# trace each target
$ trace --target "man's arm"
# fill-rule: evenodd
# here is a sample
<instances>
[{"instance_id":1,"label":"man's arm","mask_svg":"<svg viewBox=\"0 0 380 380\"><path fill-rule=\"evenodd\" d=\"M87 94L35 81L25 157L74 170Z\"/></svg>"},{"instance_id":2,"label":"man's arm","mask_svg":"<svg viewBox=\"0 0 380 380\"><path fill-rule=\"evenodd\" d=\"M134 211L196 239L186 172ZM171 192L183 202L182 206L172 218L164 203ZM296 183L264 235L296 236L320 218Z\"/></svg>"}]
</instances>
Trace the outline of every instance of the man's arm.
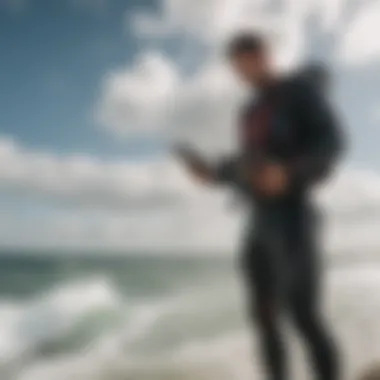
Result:
<instances>
[{"instance_id":1,"label":"man's arm","mask_svg":"<svg viewBox=\"0 0 380 380\"><path fill-rule=\"evenodd\" d=\"M227 184L236 183L238 179L238 172L239 160L237 156L229 156L231 157L226 157L222 159L214 166L215 180L221 184Z\"/></svg>"},{"instance_id":2,"label":"man's arm","mask_svg":"<svg viewBox=\"0 0 380 380\"><path fill-rule=\"evenodd\" d=\"M189 172L198 180L205 183L213 183L216 181L216 177L215 168L201 156L198 153L198 152L191 147L187 145L179 145L175 146L173 150L176 155L185 165Z\"/></svg>"},{"instance_id":3,"label":"man's arm","mask_svg":"<svg viewBox=\"0 0 380 380\"><path fill-rule=\"evenodd\" d=\"M238 174L237 173L239 162L238 156L233 156L233 155L219 159L218 161L213 163L207 160L193 148L187 145L179 145L174 147L173 151L178 158L184 163L189 172L197 179L205 183L218 185L224 185L236 183Z\"/></svg>"},{"instance_id":4,"label":"man's arm","mask_svg":"<svg viewBox=\"0 0 380 380\"><path fill-rule=\"evenodd\" d=\"M290 174L296 182L301 185L321 180L328 176L330 172L341 156L344 149L344 143L341 128L337 118L325 96L311 85L305 82L297 83L294 95L295 107L294 112L298 113L299 128L303 130L301 133L308 135L307 139L307 143L302 153L291 166L290 170Z\"/></svg>"}]
</instances>

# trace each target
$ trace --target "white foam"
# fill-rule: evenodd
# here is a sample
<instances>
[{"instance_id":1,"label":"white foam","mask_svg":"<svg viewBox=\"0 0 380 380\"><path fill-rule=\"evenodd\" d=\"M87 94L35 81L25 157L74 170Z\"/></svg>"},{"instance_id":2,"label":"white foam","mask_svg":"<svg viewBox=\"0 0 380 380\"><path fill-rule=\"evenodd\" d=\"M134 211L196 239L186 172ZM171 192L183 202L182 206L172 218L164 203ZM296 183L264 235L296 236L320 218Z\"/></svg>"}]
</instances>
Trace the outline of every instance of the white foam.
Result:
<instances>
[{"instance_id":1,"label":"white foam","mask_svg":"<svg viewBox=\"0 0 380 380\"><path fill-rule=\"evenodd\" d=\"M70 284L61 288L55 289L46 294L41 300L35 301L25 310L24 317L19 326L19 330L24 338L32 344L37 344L57 337L68 332L83 316L93 311L118 307L120 300L106 280L101 279L88 282Z\"/></svg>"},{"instance_id":2,"label":"white foam","mask_svg":"<svg viewBox=\"0 0 380 380\"><path fill-rule=\"evenodd\" d=\"M20 365L34 355L43 345L59 339L69 333L76 325L81 320L88 314L104 309L116 308L120 302L110 285L104 280L96 279L86 282L72 284L51 290L41 297L23 304L11 303L0 303L0 355L2 366L7 365Z\"/></svg>"},{"instance_id":3,"label":"white foam","mask_svg":"<svg viewBox=\"0 0 380 380\"><path fill-rule=\"evenodd\" d=\"M259 371L258 355L251 343L251 335L244 326L235 331L221 331L217 336L205 338L199 337L183 341L173 348L149 354L136 354L133 350L134 344L144 339L149 340L152 332L161 319L168 319L181 326L187 313L209 313L214 310L213 318L217 321L220 316L219 303L224 299L227 304L231 301L225 290L217 286L212 293L196 294L189 291L180 297L170 297L164 300L140 304L133 310L123 326L116 327L105 335L99 337L84 351L32 363L24 368L14 380L77 380L104 380L108 379L139 380L181 380L218 378L223 379L250 380L254 371ZM363 265L355 268L339 269L329 273L326 306L330 320L334 322L335 329L344 349L347 374L352 375L372 360L380 357L380 323L378 319L380 312L380 269L369 265ZM108 282L98 280L79 284L74 284L51 292L41 301L33 303L34 310L42 305L49 305L50 310L54 310L56 325L45 335L35 334L33 339L23 339L28 342L40 342L55 336L64 334L82 316L90 311L104 307L121 307L121 301ZM16 331L20 331L20 321L27 319L32 326L43 325L42 321L53 317L52 311L42 313L43 318L35 317L34 322L30 322L32 308L21 309L13 305L2 306L7 310L0 320L0 332L6 336L8 347L12 347L12 339L20 340L21 336L9 335L6 326L11 327L15 320L19 320ZM294 366L297 375L294 379L302 379L305 372L303 357L298 344L294 344ZM60 320L69 320L71 323L61 324ZM220 297L215 301L216 293Z\"/></svg>"}]
</instances>

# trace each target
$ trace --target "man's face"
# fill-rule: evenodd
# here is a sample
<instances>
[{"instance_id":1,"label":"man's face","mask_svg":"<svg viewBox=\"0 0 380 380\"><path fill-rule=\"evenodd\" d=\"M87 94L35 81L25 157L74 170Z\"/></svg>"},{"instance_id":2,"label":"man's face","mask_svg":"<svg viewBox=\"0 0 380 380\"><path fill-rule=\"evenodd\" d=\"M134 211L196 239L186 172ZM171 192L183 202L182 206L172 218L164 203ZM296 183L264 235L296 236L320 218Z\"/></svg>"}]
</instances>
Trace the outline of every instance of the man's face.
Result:
<instances>
[{"instance_id":1,"label":"man's face","mask_svg":"<svg viewBox=\"0 0 380 380\"><path fill-rule=\"evenodd\" d=\"M251 52L241 53L237 55L231 59L231 63L234 70L240 79L249 84L256 86L260 85L263 81L268 73L268 63L266 55L264 52L260 51L261 52Z\"/></svg>"}]
</instances>

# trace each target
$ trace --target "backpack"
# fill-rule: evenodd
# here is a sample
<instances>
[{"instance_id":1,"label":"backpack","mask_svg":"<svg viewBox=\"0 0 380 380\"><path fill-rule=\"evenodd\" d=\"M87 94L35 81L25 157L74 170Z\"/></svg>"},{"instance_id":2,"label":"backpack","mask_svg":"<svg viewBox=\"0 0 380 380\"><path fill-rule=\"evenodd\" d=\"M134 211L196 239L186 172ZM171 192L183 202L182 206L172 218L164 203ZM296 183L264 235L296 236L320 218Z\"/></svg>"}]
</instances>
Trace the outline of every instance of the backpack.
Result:
<instances>
[{"instance_id":1,"label":"backpack","mask_svg":"<svg viewBox=\"0 0 380 380\"><path fill-rule=\"evenodd\" d=\"M310 63L301 68L296 74L296 76L303 80L307 81L320 91L328 91L331 83L331 76L329 70L324 65L316 63Z\"/></svg>"}]
</instances>

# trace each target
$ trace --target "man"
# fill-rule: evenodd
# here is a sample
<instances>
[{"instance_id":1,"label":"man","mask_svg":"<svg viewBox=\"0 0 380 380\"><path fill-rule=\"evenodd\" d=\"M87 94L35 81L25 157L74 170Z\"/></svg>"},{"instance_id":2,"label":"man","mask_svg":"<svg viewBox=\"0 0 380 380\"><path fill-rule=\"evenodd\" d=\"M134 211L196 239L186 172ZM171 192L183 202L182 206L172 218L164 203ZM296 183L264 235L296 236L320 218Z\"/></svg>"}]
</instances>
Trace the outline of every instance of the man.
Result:
<instances>
[{"instance_id":1,"label":"man","mask_svg":"<svg viewBox=\"0 0 380 380\"><path fill-rule=\"evenodd\" d=\"M256 96L242 111L239 128L240 153L214 167L194 158L191 154L183 155L190 170L198 179L210 183L237 186L245 195L252 206L252 223L248 226L242 260L244 276L247 286L252 319L257 323L263 356L270 380L288 380L286 355L287 351L283 341L280 319L282 312L287 312L306 343L318 380L336 380L340 377L337 350L321 316L319 298L320 272L318 241L318 218L310 198L310 190L331 171L341 153L341 138L337 122L325 97L313 81L306 80L302 74L280 79L273 68L269 49L264 39L257 35L243 34L233 39L228 46L228 57L233 68L243 81L256 89Z\"/></svg>"},{"instance_id":2,"label":"man","mask_svg":"<svg viewBox=\"0 0 380 380\"><path fill-rule=\"evenodd\" d=\"M318 88L323 92L326 96L331 86L331 82L330 75L326 67L320 64L312 63L303 68L300 73L304 80L309 81L310 85L314 85L317 90Z\"/></svg>"}]
</instances>

